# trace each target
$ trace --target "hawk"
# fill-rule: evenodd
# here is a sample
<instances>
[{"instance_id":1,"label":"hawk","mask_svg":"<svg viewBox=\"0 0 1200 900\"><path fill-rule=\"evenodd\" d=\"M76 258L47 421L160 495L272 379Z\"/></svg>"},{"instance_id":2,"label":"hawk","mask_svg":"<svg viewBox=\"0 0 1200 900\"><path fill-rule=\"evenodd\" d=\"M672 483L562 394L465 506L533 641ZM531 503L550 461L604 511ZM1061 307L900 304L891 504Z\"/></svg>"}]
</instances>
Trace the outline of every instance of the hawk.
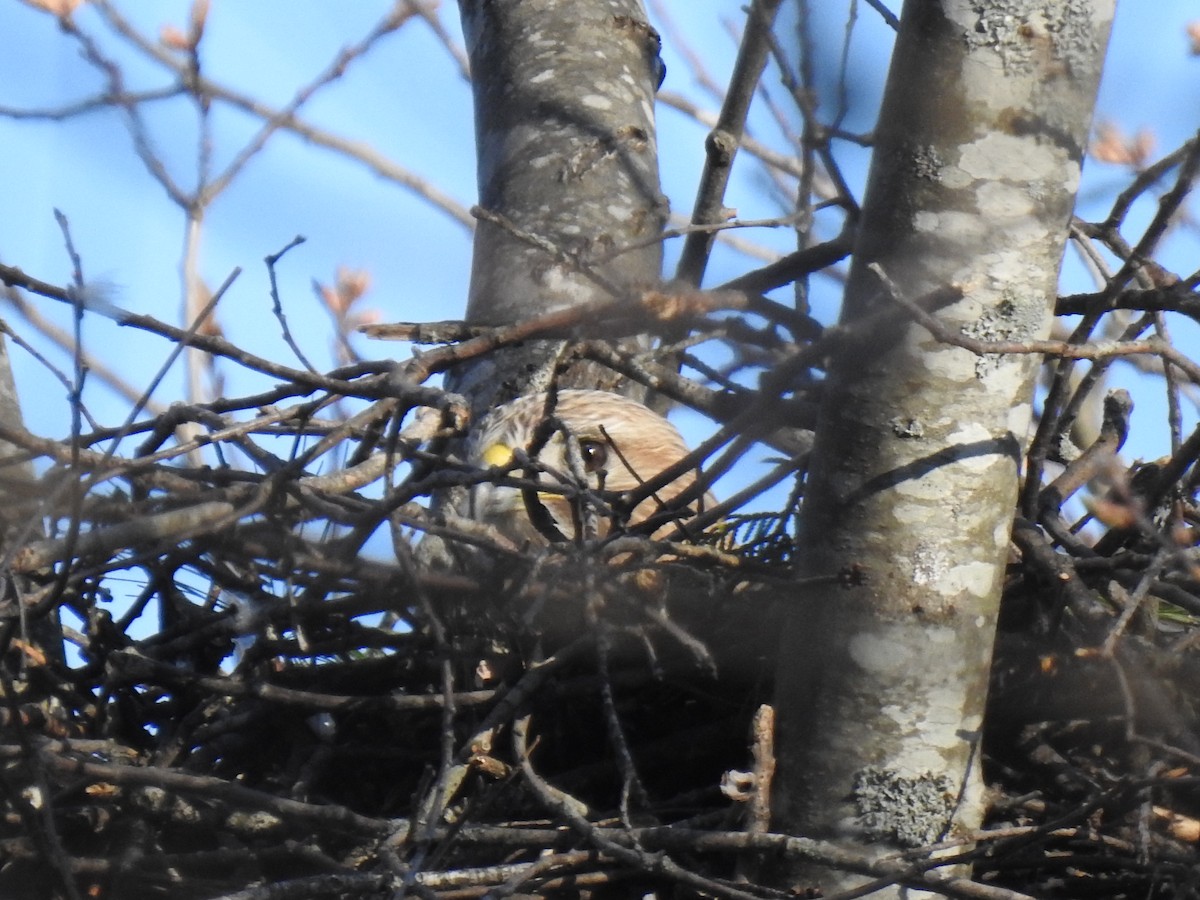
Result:
<instances>
[{"instance_id":1,"label":"hawk","mask_svg":"<svg viewBox=\"0 0 1200 900\"><path fill-rule=\"evenodd\" d=\"M538 543L575 537L580 531L579 513L568 496L577 482L571 472L582 473L596 500L591 506L599 515L599 537L611 532L622 494L634 491L686 457L690 450L676 427L643 404L607 391L567 389L556 392L552 409L545 393L523 396L489 413L475 430L468 444L468 461L479 468L508 467L519 461L517 452L531 456L526 471L516 470L513 477L530 477L546 489L523 491L520 487L480 483L471 490L471 517L492 525L513 540ZM691 468L638 502L628 514L629 527L669 510L676 514L655 530L654 537L665 537L675 531L679 522L715 502L709 493L691 502L688 507L678 508L671 502L694 483L699 471ZM542 422L548 423L547 437L533 455ZM579 447L574 470L569 454L572 443Z\"/></svg>"}]
</instances>

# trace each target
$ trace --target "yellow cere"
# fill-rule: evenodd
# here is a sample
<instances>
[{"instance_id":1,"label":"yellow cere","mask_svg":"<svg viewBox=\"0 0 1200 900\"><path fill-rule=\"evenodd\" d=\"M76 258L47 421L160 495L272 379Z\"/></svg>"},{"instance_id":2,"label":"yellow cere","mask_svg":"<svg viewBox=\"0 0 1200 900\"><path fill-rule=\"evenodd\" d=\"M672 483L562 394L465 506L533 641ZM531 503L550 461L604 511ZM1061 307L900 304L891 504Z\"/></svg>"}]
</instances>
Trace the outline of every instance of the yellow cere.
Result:
<instances>
[{"instance_id":1,"label":"yellow cere","mask_svg":"<svg viewBox=\"0 0 1200 900\"><path fill-rule=\"evenodd\" d=\"M491 467L504 467L509 465L512 461L514 453L512 449L506 445L501 443L497 443L491 445L485 449L482 455L482 459L485 464Z\"/></svg>"}]
</instances>

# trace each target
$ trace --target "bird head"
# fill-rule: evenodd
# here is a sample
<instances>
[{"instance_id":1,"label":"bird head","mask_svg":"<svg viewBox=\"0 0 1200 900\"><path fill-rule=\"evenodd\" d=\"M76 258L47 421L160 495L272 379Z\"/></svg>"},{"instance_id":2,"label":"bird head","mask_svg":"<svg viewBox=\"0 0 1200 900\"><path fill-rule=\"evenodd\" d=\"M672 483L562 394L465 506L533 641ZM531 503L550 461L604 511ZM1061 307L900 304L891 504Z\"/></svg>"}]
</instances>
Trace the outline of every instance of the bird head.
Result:
<instances>
[{"instance_id":1,"label":"bird head","mask_svg":"<svg viewBox=\"0 0 1200 900\"><path fill-rule=\"evenodd\" d=\"M624 500L641 496L638 490L689 454L685 440L671 423L642 404L619 395L599 390L560 390L550 405L546 393L521 397L493 411L481 421L468 444L468 462L481 468L523 466L514 476L530 478L537 486L527 488L483 482L471 490L472 517L492 525L513 540L544 543L557 533L570 539L580 532L580 511L590 505L600 516L599 535L606 535L613 521L627 515L627 525L634 526L670 507L673 500L694 483L697 472L690 469L629 507ZM713 500L707 494L677 517L683 520ZM676 523L668 519L654 534L660 538L675 530ZM581 503L578 498L582 488L590 499Z\"/></svg>"}]
</instances>

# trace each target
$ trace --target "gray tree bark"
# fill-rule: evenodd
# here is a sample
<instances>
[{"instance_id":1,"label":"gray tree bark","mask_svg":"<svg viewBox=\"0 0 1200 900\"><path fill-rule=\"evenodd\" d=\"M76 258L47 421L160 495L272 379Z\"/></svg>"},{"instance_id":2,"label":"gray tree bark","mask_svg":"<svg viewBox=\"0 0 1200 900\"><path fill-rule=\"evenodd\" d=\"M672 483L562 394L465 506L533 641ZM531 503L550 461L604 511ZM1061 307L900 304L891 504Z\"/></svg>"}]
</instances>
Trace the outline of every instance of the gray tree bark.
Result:
<instances>
[{"instance_id":1,"label":"gray tree bark","mask_svg":"<svg viewBox=\"0 0 1200 900\"><path fill-rule=\"evenodd\" d=\"M934 312L947 327L970 338L1019 340L1048 334L1057 278L1113 11L1114 0L995 0L906 0L876 135L874 158L842 317L853 336L831 364L806 497L800 551L806 575L846 574L842 584L804 591L785 628L777 688L780 761L774 796L777 830L874 846L882 853L968 834L981 823L979 743L993 636L1023 447L1030 424L1035 356L979 356L939 341L908 318L872 328L867 318L894 303L880 271L910 300L958 287L962 297ZM808 869L790 873L793 882L836 890L862 882L839 873ZM895 886L877 896L900 896Z\"/></svg>"},{"instance_id":2,"label":"gray tree bark","mask_svg":"<svg viewBox=\"0 0 1200 900\"><path fill-rule=\"evenodd\" d=\"M658 284L661 272L661 244L655 239L666 221L667 203L659 188L653 102L658 80L658 39L639 0L460 0L460 11L472 66L480 206L484 211L475 236L468 318L473 323L504 324L622 294ZM471 398L477 411L516 395L545 388L565 347L561 341L534 341L458 370L452 384ZM615 374L575 364L560 379L561 386L616 387ZM614 250L641 245L614 256Z\"/></svg>"},{"instance_id":3,"label":"gray tree bark","mask_svg":"<svg viewBox=\"0 0 1200 900\"><path fill-rule=\"evenodd\" d=\"M28 577L10 571L14 548L42 534L38 495L40 487L32 464L22 449L6 441L0 441L0 556L4 561L4 575L0 588L0 646L7 650L15 637L25 642L28 659L22 654L6 655L6 660L16 665L7 675L16 678L21 703L35 700L27 680L17 677L27 664L40 665L37 661L39 654L58 664L65 659L60 622L57 609L32 617L26 599L31 586ZM7 340L0 335L0 425L16 430L25 428L12 369Z\"/></svg>"}]
</instances>

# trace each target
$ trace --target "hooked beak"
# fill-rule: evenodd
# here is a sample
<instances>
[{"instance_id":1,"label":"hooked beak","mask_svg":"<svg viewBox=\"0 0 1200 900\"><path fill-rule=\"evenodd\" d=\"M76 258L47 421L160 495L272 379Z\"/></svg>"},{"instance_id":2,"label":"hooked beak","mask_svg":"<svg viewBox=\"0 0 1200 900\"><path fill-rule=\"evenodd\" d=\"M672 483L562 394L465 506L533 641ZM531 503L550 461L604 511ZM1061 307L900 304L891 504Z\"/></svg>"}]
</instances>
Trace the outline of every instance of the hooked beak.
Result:
<instances>
[{"instance_id":1,"label":"hooked beak","mask_svg":"<svg viewBox=\"0 0 1200 900\"><path fill-rule=\"evenodd\" d=\"M487 521L509 504L504 503L504 492L511 492L512 488L501 488L490 482L483 481L471 486L469 497L470 517L478 521ZM502 443L496 443L487 447L479 457L483 466L491 468L505 468L511 465L514 455L513 449Z\"/></svg>"},{"instance_id":2,"label":"hooked beak","mask_svg":"<svg viewBox=\"0 0 1200 900\"><path fill-rule=\"evenodd\" d=\"M551 543L566 540L543 501L557 495L528 489L519 490L512 487L498 486L489 482L481 482L471 487L469 503L472 518L483 522L502 516L511 516L519 509L523 509L533 527ZM515 453L512 448L502 443L496 443L487 447L480 455L481 462L492 468L507 468L512 465Z\"/></svg>"}]
</instances>

